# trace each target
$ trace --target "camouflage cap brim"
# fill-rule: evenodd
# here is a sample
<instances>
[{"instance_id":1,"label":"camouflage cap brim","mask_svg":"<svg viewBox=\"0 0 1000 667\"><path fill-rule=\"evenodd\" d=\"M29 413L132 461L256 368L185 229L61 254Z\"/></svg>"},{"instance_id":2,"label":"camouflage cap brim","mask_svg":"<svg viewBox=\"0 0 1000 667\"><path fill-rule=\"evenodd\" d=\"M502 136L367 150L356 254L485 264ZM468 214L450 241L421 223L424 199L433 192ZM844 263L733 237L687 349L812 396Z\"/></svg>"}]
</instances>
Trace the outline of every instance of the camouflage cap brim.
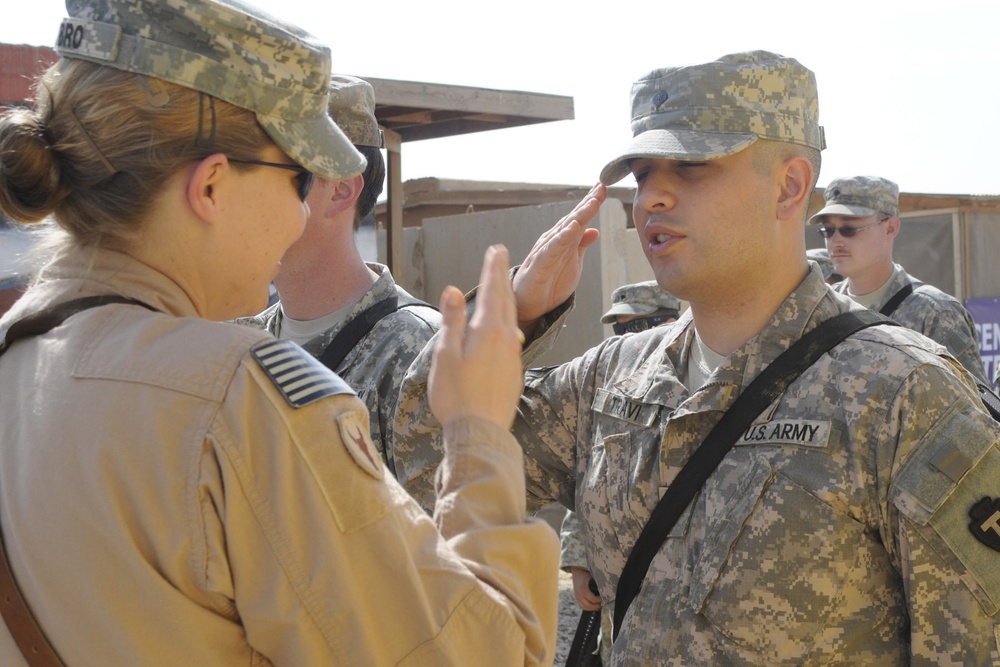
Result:
<instances>
[{"instance_id":1,"label":"camouflage cap brim","mask_svg":"<svg viewBox=\"0 0 1000 667\"><path fill-rule=\"evenodd\" d=\"M608 163L601 172L600 181L607 186L615 184L630 173L630 161L643 158L653 158L695 161L714 159L734 154L745 149L758 139L757 134L743 133L702 132L688 129L654 129L636 135L620 156Z\"/></svg>"},{"instance_id":2,"label":"camouflage cap brim","mask_svg":"<svg viewBox=\"0 0 1000 667\"><path fill-rule=\"evenodd\" d=\"M613 305L609 311L602 316L601 322L605 324L613 323L618 316L625 316L648 315L659 309L655 306L644 304L621 303Z\"/></svg>"},{"instance_id":3,"label":"camouflage cap brim","mask_svg":"<svg viewBox=\"0 0 1000 667\"><path fill-rule=\"evenodd\" d=\"M366 159L325 112L316 118L292 120L276 116L257 114L258 121L271 138L289 157L319 176L332 180L343 180L363 173L367 164Z\"/></svg>"},{"instance_id":4,"label":"camouflage cap brim","mask_svg":"<svg viewBox=\"0 0 1000 667\"><path fill-rule=\"evenodd\" d=\"M822 218L828 215L837 215L849 217L863 217L871 215L877 212L873 209L861 206L854 206L842 204L833 204L827 206L809 218L808 224L818 224L822 222Z\"/></svg>"}]
</instances>

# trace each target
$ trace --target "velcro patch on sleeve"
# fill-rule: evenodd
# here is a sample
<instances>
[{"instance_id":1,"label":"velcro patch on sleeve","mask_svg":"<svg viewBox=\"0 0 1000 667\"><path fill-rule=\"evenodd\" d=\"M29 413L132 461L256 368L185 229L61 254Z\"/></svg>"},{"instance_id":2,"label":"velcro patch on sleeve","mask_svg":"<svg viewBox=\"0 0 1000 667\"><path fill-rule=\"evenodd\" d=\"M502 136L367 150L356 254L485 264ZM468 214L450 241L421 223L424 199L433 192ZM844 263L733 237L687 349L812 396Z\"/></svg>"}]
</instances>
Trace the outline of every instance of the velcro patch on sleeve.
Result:
<instances>
[{"instance_id":1,"label":"velcro patch on sleeve","mask_svg":"<svg viewBox=\"0 0 1000 667\"><path fill-rule=\"evenodd\" d=\"M290 405L297 409L329 396L355 393L342 379L293 342L285 340L276 340L258 344L250 352Z\"/></svg>"},{"instance_id":2,"label":"velcro patch on sleeve","mask_svg":"<svg viewBox=\"0 0 1000 667\"><path fill-rule=\"evenodd\" d=\"M342 415L337 419L342 439L346 448L353 458L363 470L377 479L383 479L383 469L381 456L372 441L367 425L364 421L360 412L349 412Z\"/></svg>"}]
</instances>

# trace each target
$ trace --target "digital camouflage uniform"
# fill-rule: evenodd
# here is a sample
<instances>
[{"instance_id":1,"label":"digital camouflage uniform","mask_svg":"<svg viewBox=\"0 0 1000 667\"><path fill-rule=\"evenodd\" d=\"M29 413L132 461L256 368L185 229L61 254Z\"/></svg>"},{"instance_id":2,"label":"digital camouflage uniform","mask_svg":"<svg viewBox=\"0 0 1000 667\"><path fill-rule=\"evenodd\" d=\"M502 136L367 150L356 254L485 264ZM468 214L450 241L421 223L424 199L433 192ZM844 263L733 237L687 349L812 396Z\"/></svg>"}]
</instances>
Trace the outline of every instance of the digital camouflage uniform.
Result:
<instances>
[{"instance_id":1,"label":"digital camouflage uniform","mask_svg":"<svg viewBox=\"0 0 1000 667\"><path fill-rule=\"evenodd\" d=\"M354 390L371 411L370 428L372 440L380 450L388 467L400 482L429 512L435 500L434 475L443 454L440 438L431 435L397 444L392 429L398 397L398 389L411 362L440 327L441 317L435 309L426 306L412 305L398 310L383 317L354 347L334 371ZM319 357L339 331L372 305L395 294L412 300L408 293L395 283L387 267L374 263L368 263L369 268L380 276L342 322L302 346L313 356ZM274 304L258 316L239 320L241 324L255 323L273 334L278 332L281 316L280 304Z\"/></svg>"},{"instance_id":2,"label":"digital camouflage uniform","mask_svg":"<svg viewBox=\"0 0 1000 667\"><path fill-rule=\"evenodd\" d=\"M1000 665L1000 426L985 411L971 375L939 345L904 327L881 325L855 333L808 369L747 429L711 475L658 550L614 644L610 663L616 667L658 665ZM525 452L530 509L556 501L576 511L583 527L588 563L610 613L624 564L652 510L690 456L753 379L804 334L839 313L863 307L827 287L817 265L784 300L762 330L731 353L700 388L690 393L682 381L696 337L690 309L673 325L608 339L566 365L528 371L513 431ZM761 137L822 149L815 78L796 61L765 52L728 55L705 65L656 71L633 86L633 144L601 172L606 185L627 175L631 158L708 160L738 152ZM426 351L415 362L401 396L399 421L418 434L428 420L424 388L429 358ZM572 298L535 327L526 355L557 334Z\"/></svg>"},{"instance_id":3,"label":"digital camouflage uniform","mask_svg":"<svg viewBox=\"0 0 1000 667\"><path fill-rule=\"evenodd\" d=\"M997 648L997 613L1000 597L1000 554L977 541L968 527L970 510L981 498L997 495L1000 476L1000 429L983 411L970 377L905 329L880 327L857 334L811 368L747 431L709 480L655 559L614 646L614 665L751 663L798 664L1000 664ZM592 573L610 603L627 555L663 490L736 397L767 364L819 322L856 306L827 292L817 268L781 307L768 327L727 359L706 385L690 396L680 380L694 334L688 314L675 326L609 340L570 364L529 373L515 435L528 456L529 491L540 504L556 499L574 507L583 525Z\"/></svg>"},{"instance_id":4,"label":"digital camouflage uniform","mask_svg":"<svg viewBox=\"0 0 1000 667\"><path fill-rule=\"evenodd\" d=\"M913 284L913 290L890 315L892 319L904 326L919 332L944 346L968 370L982 382L990 386L980 354L975 324L968 310L954 297L931 285L926 284L908 275L901 265L895 263L893 274L885 297L882 301L871 306L871 310L878 311L901 289L908 284ZM840 293L848 294L848 283L845 279L834 287Z\"/></svg>"}]
</instances>

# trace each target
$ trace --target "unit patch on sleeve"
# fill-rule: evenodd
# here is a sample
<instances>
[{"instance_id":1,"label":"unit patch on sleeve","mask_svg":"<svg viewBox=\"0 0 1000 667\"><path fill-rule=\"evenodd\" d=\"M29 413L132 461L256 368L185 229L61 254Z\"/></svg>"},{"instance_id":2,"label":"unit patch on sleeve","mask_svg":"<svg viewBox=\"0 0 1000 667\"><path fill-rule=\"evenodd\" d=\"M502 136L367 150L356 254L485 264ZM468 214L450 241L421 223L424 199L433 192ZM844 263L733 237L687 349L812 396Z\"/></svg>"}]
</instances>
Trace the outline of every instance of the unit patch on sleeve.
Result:
<instances>
[{"instance_id":1,"label":"unit patch on sleeve","mask_svg":"<svg viewBox=\"0 0 1000 667\"><path fill-rule=\"evenodd\" d=\"M341 378L331 371L293 342L285 340L276 340L259 344L252 349L251 353L274 383L288 403L295 408L300 408L328 396L355 393Z\"/></svg>"},{"instance_id":2,"label":"unit patch on sleeve","mask_svg":"<svg viewBox=\"0 0 1000 667\"><path fill-rule=\"evenodd\" d=\"M338 417L341 437L349 453L363 470L377 479L382 479L383 471L381 456L372 442L367 426L362 418L362 414L357 412L349 412Z\"/></svg>"},{"instance_id":3,"label":"unit patch on sleeve","mask_svg":"<svg viewBox=\"0 0 1000 667\"><path fill-rule=\"evenodd\" d=\"M1000 553L1000 499L992 499L988 497L982 497L969 511L969 515L972 520L969 525L969 529L975 538L988 547Z\"/></svg>"}]
</instances>

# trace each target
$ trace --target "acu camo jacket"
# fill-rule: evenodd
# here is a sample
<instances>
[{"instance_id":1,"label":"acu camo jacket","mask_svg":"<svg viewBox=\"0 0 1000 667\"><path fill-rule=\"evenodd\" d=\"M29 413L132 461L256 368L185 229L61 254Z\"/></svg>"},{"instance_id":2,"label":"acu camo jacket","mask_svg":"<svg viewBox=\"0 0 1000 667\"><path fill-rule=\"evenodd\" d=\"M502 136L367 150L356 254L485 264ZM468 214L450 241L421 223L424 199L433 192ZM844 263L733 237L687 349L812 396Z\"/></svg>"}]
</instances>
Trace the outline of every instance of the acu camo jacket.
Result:
<instances>
[{"instance_id":1,"label":"acu camo jacket","mask_svg":"<svg viewBox=\"0 0 1000 667\"><path fill-rule=\"evenodd\" d=\"M973 665L999 665L1000 539L1000 427L985 413L972 379L940 346L903 327L879 326L855 334L813 365L743 434L671 532L653 562L612 649L612 665ZM559 501L578 512L594 577L610 610L625 560L663 491L742 390L791 343L829 317L860 306L829 289L815 267L762 331L727 358L703 387L690 394L679 379L695 334L689 312L675 324L608 340L563 366L529 371L514 431L526 454L529 505ZM993 508L970 523L970 512L986 497ZM407 388L404 402L414 421L418 395Z\"/></svg>"},{"instance_id":2,"label":"acu camo jacket","mask_svg":"<svg viewBox=\"0 0 1000 667\"><path fill-rule=\"evenodd\" d=\"M882 302L873 305L871 309L878 312L900 290L910 283L913 287L913 292L905 298L891 315L892 319L904 326L919 332L944 346L966 369L987 386L991 386L991 381L987 376L980 352L974 321L965 307L957 299L937 288L908 275L901 265L895 264L891 283ZM833 288L842 294L847 294L848 283L845 279Z\"/></svg>"},{"instance_id":3,"label":"acu camo jacket","mask_svg":"<svg viewBox=\"0 0 1000 667\"><path fill-rule=\"evenodd\" d=\"M383 317L353 348L334 371L354 390L369 409L371 438L381 452L386 465L404 487L428 513L432 511L435 500L434 476L443 455L443 445L439 433L429 432L400 444L394 440L392 422L396 415L399 388L411 363L442 324L440 314L435 308L415 305L402 308ZM412 299L404 289L396 285L388 268L384 265L368 262L368 267L380 277L341 323L313 339L303 346L313 356L320 357L334 337L350 322L372 305L395 294ZM239 320L240 324L254 324L276 335L280 327L281 311L279 304L274 304L258 316Z\"/></svg>"}]
</instances>

